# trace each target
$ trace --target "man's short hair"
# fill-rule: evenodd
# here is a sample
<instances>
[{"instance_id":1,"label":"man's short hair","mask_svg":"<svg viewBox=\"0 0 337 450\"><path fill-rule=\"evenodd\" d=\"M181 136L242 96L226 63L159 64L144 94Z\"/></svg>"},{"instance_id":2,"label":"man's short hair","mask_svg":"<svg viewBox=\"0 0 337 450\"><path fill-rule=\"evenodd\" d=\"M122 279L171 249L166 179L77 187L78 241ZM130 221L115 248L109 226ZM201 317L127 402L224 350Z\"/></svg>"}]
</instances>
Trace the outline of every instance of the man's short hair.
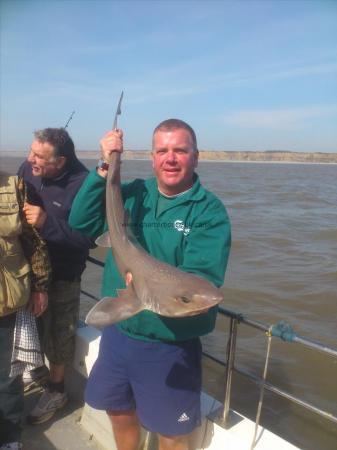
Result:
<instances>
[{"instance_id":1,"label":"man's short hair","mask_svg":"<svg viewBox=\"0 0 337 450\"><path fill-rule=\"evenodd\" d=\"M196 135L193 129L190 125L183 121L179 119L169 119L162 121L155 129L153 133L153 138L157 131L172 131L178 129L184 129L189 132L190 135L192 139L194 150L194 151L198 152Z\"/></svg>"},{"instance_id":2,"label":"man's short hair","mask_svg":"<svg viewBox=\"0 0 337 450\"><path fill-rule=\"evenodd\" d=\"M76 158L74 144L72 140L67 131L63 128L46 128L44 129L35 131L34 133L35 139L42 143L47 143L53 146L54 150L54 156L56 157L65 156L69 162Z\"/></svg>"}]
</instances>

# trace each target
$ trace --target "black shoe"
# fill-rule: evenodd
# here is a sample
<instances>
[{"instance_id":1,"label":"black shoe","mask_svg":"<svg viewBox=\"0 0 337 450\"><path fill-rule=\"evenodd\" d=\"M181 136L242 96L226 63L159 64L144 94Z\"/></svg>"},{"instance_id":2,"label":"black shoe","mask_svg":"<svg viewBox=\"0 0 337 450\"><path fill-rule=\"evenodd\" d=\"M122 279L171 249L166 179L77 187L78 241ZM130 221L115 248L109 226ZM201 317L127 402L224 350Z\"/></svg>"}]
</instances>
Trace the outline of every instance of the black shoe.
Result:
<instances>
[{"instance_id":1,"label":"black shoe","mask_svg":"<svg viewBox=\"0 0 337 450\"><path fill-rule=\"evenodd\" d=\"M40 389L44 387L46 384L49 378L49 372L48 368L44 365L42 366L27 372L23 372L23 376L24 392L26 393L36 389Z\"/></svg>"}]
</instances>

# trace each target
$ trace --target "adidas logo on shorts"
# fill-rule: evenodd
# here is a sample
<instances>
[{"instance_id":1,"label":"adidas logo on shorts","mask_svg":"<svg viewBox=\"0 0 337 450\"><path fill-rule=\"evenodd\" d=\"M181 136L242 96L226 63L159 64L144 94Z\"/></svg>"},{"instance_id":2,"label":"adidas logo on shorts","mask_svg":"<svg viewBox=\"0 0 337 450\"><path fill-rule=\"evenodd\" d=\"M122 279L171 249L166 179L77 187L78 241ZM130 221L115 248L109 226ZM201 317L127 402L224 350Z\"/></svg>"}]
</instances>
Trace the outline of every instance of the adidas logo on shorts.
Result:
<instances>
[{"instance_id":1,"label":"adidas logo on shorts","mask_svg":"<svg viewBox=\"0 0 337 450\"><path fill-rule=\"evenodd\" d=\"M182 422L189 421L190 419L188 415L184 412L185 413L181 413L183 414L179 417L178 422Z\"/></svg>"}]
</instances>

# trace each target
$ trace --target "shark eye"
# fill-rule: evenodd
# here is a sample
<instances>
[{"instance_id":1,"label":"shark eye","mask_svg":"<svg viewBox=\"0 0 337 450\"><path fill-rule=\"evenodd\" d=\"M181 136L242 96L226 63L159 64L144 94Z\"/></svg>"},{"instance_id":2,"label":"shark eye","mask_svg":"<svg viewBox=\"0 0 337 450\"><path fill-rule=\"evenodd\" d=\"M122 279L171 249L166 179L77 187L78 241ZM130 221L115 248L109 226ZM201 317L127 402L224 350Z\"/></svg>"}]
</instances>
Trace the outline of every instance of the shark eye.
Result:
<instances>
[{"instance_id":1,"label":"shark eye","mask_svg":"<svg viewBox=\"0 0 337 450\"><path fill-rule=\"evenodd\" d=\"M184 303L190 303L190 299L188 297L182 296L181 295L180 300Z\"/></svg>"}]
</instances>

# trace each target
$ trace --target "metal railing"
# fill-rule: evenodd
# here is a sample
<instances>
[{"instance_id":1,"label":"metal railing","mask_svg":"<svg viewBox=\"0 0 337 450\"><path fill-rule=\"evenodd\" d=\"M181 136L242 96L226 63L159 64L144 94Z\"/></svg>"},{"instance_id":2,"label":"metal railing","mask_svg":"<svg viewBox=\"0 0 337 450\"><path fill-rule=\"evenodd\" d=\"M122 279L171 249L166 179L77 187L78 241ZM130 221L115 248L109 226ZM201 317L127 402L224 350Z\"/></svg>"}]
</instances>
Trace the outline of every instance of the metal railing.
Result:
<instances>
[{"instance_id":1,"label":"metal railing","mask_svg":"<svg viewBox=\"0 0 337 450\"><path fill-rule=\"evenodd\" d=\"M257 376L245 370L235 368L234 363L235 358L237 325L242 323L256 329L264 332L271 337L273 328L273 326L269 326L257 321L251 320L240 313L236 313L219 306L219 312L224 315L230 318L230 326L228 342L226 363L208 354L206 356L222 365L226 365L225 384L225 394L223 415L222 420L225 427L228 423L229 410L231 391L231 381L233 372L236 372L248 378L265 389L270 391L295 403L323 417L332 421L337 424L337 417L331 413L323 410L277 387ZM282 339L299 344L333 357L337 359L337 350L319 343L294 334L291 339L286 339L282 336L276 336Z\"/></svg>"},{"instance_id":2,"label":"metal railing","mask_svg":"<svg viewBox=\"0 0 337 450\"><path fill-rule=\"evenodd\" d=\"M229 426L229 418L232 378L234 372L241 374L260 386L262 395L265 389L292 402L337 424L337 416L316 406L297 397L277 387L266 381L265 377L261 378L245 370L236 368L234 363L235 359L237 330L240 323L264 332L270 339L273 336L289 342L293 342L307 347L311 349L332 357L337 358L337 350L322 344L295 334L292 329L288 326L282 330L278 325L270 326L254 320L250 319L242 314L219 306L219 313L230 319L228 340L227 345L227 353L225 362L203 351L203 355L226 368L225 375L225 384L224 405L220 420L222 426L226 428ZM94 258L89 256L87 261L104 268L104 263ZM100 300L95 296L83 290L83 294L97 301ZM265 369L267 369L269 356L268 354L266 360L266 364ZM255 420L258 424L259 417Z\"/></svg>"}]
</instances>

